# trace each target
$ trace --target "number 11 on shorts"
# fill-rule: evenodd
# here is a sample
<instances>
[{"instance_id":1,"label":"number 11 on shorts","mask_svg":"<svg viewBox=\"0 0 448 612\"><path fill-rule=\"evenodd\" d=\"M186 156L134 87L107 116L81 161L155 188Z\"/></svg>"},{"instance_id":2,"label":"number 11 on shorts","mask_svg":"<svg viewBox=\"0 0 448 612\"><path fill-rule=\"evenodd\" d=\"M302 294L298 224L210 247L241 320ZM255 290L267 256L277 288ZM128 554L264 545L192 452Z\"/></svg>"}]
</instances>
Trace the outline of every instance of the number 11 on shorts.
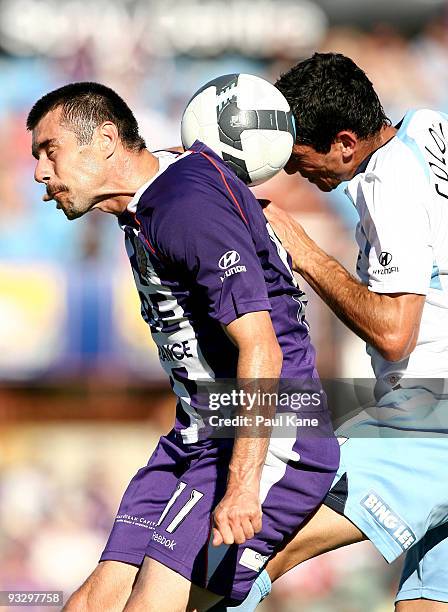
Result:
<instances>
[{"instance_id":1,"label":"number 11 on shorts","mask_svg":"<svg viewBox=\"0 0 448 612\"><path fill-rule=\"evenodd\" d=\"M184 520L194 507L200 500L204 494L193 488L187 501L180 509L166 528L165 531L172 534ZM179 482L173 494L167 503L156 525L156 526L160 526L175 502L187 487L187 484L183 482Z\"/></svg>"}]
</instances>

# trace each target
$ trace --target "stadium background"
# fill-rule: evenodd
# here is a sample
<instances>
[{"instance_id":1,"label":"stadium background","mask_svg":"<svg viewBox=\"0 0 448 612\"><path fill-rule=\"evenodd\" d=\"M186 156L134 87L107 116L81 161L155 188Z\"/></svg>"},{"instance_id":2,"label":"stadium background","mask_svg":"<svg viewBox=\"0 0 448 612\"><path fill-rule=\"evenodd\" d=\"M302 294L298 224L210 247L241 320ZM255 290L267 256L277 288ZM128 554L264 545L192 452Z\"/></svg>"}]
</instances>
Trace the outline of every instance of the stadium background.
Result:
<instances>
[{"instance_id":1,"label":"stadium background","mask_svg":"<svg viewBox=\"0 0 448 612\"><path fill-rule=\"evenodd\" d=\"M92 3L69 0L0 0L0 589L62 589L69 593L94 567L126 483L135 470L145 463L159 434L169 428L174 404L144 323L140 320L137 298L123 246L123 237L113 217L94 213L72 224L53 206L41 202L42 188L34 183L29 134L24 129L25 116L35 100L46 91L74 80L98 80L115 88L135 110L150 149L179 144L179 122L183 106L197 87L218 74L246 71L274 80L283 70L315 49L343 51L364 68L373 82L391 119L396 122L409 107L428 106L448 111L448 16L441 0L378 0L374 3L351 0L258 0L196 1L111 0ZM280 581L262 610L318 612L390 611L400 563L389 568L368 544L360 544L307 563ZM321 194L304 180L282 174L255 191L296 215L317 241L352 270L356 254L353 237L356 214L339 190L331 195ZM310 291L308 313L322 377L369 376L369 367L362 344L343 328Z\"/></svg>"}]
</instances>

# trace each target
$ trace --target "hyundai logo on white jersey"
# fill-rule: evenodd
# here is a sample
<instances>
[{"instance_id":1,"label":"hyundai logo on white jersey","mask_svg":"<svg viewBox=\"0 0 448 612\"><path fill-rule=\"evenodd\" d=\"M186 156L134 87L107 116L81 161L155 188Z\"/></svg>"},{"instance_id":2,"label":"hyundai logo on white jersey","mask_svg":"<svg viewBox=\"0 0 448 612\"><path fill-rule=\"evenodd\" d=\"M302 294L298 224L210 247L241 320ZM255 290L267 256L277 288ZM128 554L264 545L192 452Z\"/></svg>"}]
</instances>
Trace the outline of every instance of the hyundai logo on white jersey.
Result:
<instances>
[{"instance_id":1,"label":"hyundai logo on white jersey","mask_svg":"<svg viewBox=\"0 0 448 612\"><path fill-rule=\"evenodd\" d=\"M391 263L392 259L392 255L388 252L382 251L384 252L381 252L379 257L378 260L381 266L385 267L389 265Z\"/></svg>"},{"instance_id":2,"label":"hyundai logo on white jersey","mask_svg":"<svg viewBox=\"0 0 448 612\"><path fill-rule=\"evenodd\" d=\"M227 252L219 259L219 267L224 270L226 270L232 266L236 265L240 260L240 256L238 252L233 250Z\"/></svg>"}]
</instances>

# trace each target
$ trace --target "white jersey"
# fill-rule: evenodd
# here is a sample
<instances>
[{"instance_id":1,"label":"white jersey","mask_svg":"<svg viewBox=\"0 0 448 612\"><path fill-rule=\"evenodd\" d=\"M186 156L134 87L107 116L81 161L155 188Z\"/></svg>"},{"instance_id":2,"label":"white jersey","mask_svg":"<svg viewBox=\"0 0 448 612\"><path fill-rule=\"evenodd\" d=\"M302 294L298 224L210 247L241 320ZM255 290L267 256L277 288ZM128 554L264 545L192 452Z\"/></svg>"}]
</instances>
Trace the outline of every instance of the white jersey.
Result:
<instances>
[{"instance_id":1,"label":"white jersey","mask_svg":"<svg viewBox=\"0 0 448 612\"><path fill-rule=\"evenodd\" d=\"M396 385L402 378L443 378L448 376L448 116L428 109L407 112L395 136L366 159L346 188L346 192L358 211L360 218L356 233L359 250L357 269L361 280L372 291L378 293L412 293L426 296L416 348L409 357L399 362L387 362L373 347L367 347L376 377L384 384L385 390Z\"/></svg>"}]
</instances>

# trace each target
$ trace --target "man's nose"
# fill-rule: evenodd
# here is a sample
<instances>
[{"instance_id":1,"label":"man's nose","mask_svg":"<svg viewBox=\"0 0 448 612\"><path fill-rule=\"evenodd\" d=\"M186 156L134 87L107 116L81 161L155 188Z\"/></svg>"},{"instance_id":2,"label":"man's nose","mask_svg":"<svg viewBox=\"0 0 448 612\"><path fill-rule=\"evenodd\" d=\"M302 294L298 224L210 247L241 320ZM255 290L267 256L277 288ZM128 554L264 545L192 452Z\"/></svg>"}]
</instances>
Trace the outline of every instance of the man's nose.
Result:
<instances>
[{"instance_id":1,"label":"man's nose","mask_svg":"<svg viewBox=\"0 0 448 612\"><path fill-rule=\"evenodd\" d=\"M39 159L36 165L34 175L35 181L42 183L48 183L51 177L51 169L48 160L43 159Z\"/></svg>"}]
</instances>

